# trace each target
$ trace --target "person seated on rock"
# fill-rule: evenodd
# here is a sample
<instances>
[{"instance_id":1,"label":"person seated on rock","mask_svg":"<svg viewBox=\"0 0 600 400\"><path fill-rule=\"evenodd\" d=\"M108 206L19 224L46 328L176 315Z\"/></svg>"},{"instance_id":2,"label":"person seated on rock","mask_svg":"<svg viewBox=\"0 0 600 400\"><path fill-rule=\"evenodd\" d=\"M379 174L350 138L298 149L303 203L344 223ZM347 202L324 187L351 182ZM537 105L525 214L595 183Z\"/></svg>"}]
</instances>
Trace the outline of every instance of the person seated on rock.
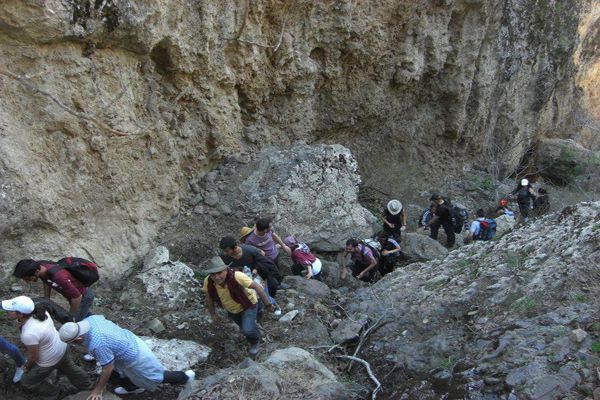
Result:
<instances>
[{"instance_id":1,"label":"person seated on rock","mask_svg":"<svg viewBox=\"0 0 600 400\"><path fill-rule=\"evenodd\" d=\"M418 222L418 227L423 229L424 230L429 230L429 224L431 220L434 216L437 208L437 203L435 202L431 202L428 208L427 208L422 212Z\"/></svg>"},{"instance_id":2,"label":"person seated on rock","mask_svg":"<svg viewBox=\"0 0 600 400\"><path fill-rule=\"evenodd\" d=\"M535 194L531 185L527 179L522 179L516 189L511 193L517 195L517 201L519 208L520 214L519 212L518 221L519 223L528 221L529 213L530 209L535 198Z\"/></svg>"},{"instance_id":3,"label":"person seated on rock","mask_svg":"<svg viewBox=\"0 0 600 400\"><path fill-rule=\"evenodd\" d=\"M42 304L34 304L33 300L26 296L21 296L8 300L2 301L2 309L9 312L9 316L16 317L20 328L20 337L27 350L26 362L22 367L24 371L20 384L26 389L34 393L36 399L58 399L74 392L72 387L56 384L48 379L53 372L57 371L66 376L72 385L79 390L88 390L93 386L93 382L85 371L74 363L66 344L62 343L51 317Z\"/></svg>"},{"instance_id":4,"label":"person seated on rock","mask_svg":"<svg viewBox=\"0 0 600 400\"><path fill-rule=\"evenodd\" d=\"M497 217L503 215L509 216L510 217L514 217L515 215L514 211L509 207L509 200L505 198L504 198L500 200L499 205L495 212L496 216Z\"/></svg>"},{"instance_id":5,"label":"person seated on rock","mask_svg":"<svg viewBox=\"0 0 600 400\"><path fill-rule=\"evenodd\" d=\"M75 343L82 344L96 359L103 369L95 386L88 397L89 400L101 400L104 389L111 378L118 386L114 392L120 395L134 393L141 393L146 390L155 391L161 383L184 384L194 380L195 374L192 370L185 371L167 371L152 352L144 341L130 331L120 327L102 315L93 315L76 323L70 322L63 325L59 330L60 340L66 343Z\"/></svg>"},{"instance_id":6,"label":"person seated on rock","mask_svg":"<svg viewBox=\"0 0 600 400\"><path fill-rule=\"evenodd\" d=\"M370 248L365 244L360 242L356 239L351 238L347 240L345 248L342 257L341 279L345 279L347 274L346 261L346 256L350 253L352 261L350 268L354 277L360 280L368 282L372 282L375 274L375 269L378 263L378 259Z\"/></svg>"},{"instance_id":7,"label":"person seated on rock","mask_svg":"<svg viewBox=\"0 0 600 400\"><path fill-rule=\"evenodd\" d=\"M393 271L399 256L401 253L401 248L399 243L392 236L387 233L382 231L378 233L377 239L381 246L381 256L378 262L378 269L382 277L389 273Z\"/></svg>"},{"instance_id":8,"label":"person seated on rock","mask_svg":"<svg viewBox=\"0 0 600 400\"><path fill-rule=\"evenodd\" d=\"M434 216L429 223L429 225L431 232L430 237L435 240L437 240L440 225L444 228L447 239L446 248L452 248L455 243L455 233L452 218L452 206L450 202L441 195L436 193L431 196L430 200L436 202L437 206Z\"/></svg>"},{"instance_id":9,"label":"person seated on rock","mask_svg":"<svg viewBox=\"0 0 600 400\"><path fill-rule=\"evenodd\" d=\"M386 208L383 213L383 231L390 235L399 243L401 239L401 232L406 229L406 214L404 211L403 206L401 202L395 199L389 201Z\"/></svg>"},{"instance_id":10,"label":"person seated on rock","mask_svg":"<svg viewBox=\"0 0 600 400\"><path fill-rule=\"evenodd\" d=\"M533 209L532 211L535 216L540 216L548 212L550 207L549 201L549 197L546 190L543 188L539 188L537 193L538 193L533 203Z\"/></svg>"},{"instance_id":11,"label":"person seated on rock","mask_svg":"<svg viewBox=\"0 0 600 400\"><path fill-rule=\"evenodd\" d=\"M478 209L476 212L476 219L472 222L468 233L465 239L465 243L469 243L477 239L480 233L481 229L481 222L485 220L485 213L483 209Z\"/></svg>"},{"instance_id":12,"label":"person seated on rock","mask_svg":"<svg viewBox=\"0 0 600 400\"><path fill-rule=\"evenodd\" d=\"M294 236L289 236L284 239L284 242L289 250L288 254L289 254L294 264L291 266L292 272L296 275L303 275L308 279L314 279L321 280L320 276L322 265L320 260L311 252L309 247L304 243L298 242Z\"/></svg>"},{"instance_id":13,"label":"person seated on rock","mask_svg":"<svg viewBox=\"0 0 600 400\"><path fill-rule=\"evenodd\" d=\"M251 245L263 251L265 256L273 261L278 268L279 266L279 252L276 243L287 252L289 250L277 234L273 230L272 220L268 218L260 218L256 220L255 227L252 232L247 235L245 240L245 244Z\"/></svg>"},{"instance_id":14,"label":"person seated on rock","mask_svg":"<svg viewBox=\"0 0 600 400\"><path fill-rule=\"evenodd\" d=\"M16 264L13 275L28 282L42 281L44 290L44 297L50 298L53 289L66 298L70 305L70 313L74 316L75 321L79 321L90 314L90 310L93 304L95 293L91 287L87 287L73 276L71 273L57 263L50 261L41 260L23 259Z\"/></svg>"},{"instance_id":15,"label":"person seated on rock","mask_svg":"<svg viewBox=\"0 0 600 400\"><path fill-rule=\"evenodd\" d=\"M260 348L260 341L261 335L256 322L259 309L264 304L268 312L274 312L274 309L261 285L251 279L242 272L233 270L219 257L215 257L210 260L209 267L204 273L208 275L204 280L203 291L207 293L206 304L213 323L219 322L218 315L215 311L215 303L227 311L228 315L240 328L250 345L249 351L252 356L256 355ZM259 297L263 304L258 301Z\"/></svg>"},{"instance_id":16,"label":"person seated on rock","mask_svg":"<svg viewBox=\"0 0 600 400\"><path fill-rule=\"evenodd\" d=\"M237 244L236 240L230 236L224 236L220 241L219 246L222 252L221 257L224 263L228 265L231 269L247 273L251 273L255 270L267 284L268 289L270 296L276 297L277 291L280 287L282 278L278 268L272 260L261 254L261 250L249 244Z\"/></svg>"},{"instance_id":17,"label":"person seated on rock","mask_svg":"<svg viewBox=\"0 0 600 400\"><path fill-rule=\"evenodd\" d=\"M16 367L15 372L12 379L13 383L17 383L21 380L24 373L24 366L26 362L25 358L19 349L12 343L0 335L0 353L7 355L12 358L15 363Z\"/></svg>"}]
</instances>

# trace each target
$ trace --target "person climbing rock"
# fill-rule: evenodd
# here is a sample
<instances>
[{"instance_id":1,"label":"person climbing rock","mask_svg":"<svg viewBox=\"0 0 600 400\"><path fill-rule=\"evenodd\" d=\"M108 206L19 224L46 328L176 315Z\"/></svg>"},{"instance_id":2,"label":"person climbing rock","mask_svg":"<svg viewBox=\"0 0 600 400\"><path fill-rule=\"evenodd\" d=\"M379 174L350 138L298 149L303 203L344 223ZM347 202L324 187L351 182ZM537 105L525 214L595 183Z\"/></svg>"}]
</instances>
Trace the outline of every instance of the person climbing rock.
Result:
<instances>
[{"instance_id":1,"label":"person climbing rock","mask_svg":"<svg viewBox=\"0 0 600 400\"><path fill-rule=\"evenodd\" d=\"M505 198L504 198L499 201L499 205L496 209L496 217L503 215L509 216L514 218L515 214L513 210L509 207L509 200Z\"/></svg>"},{"instance_id":2,"label":"person climbing rock","mask_svg":"<svg viewBox=\"0 0 600 400\"><path fill-rule=\"evenodd\" d=\"M543 188L539 188L535 199L533 203L533 208L532 212L534 216L540 216L548 212L550 207L549 198L547 191Z\"/></svg>"},{"instance_id":3,"label":"person climbing rock","mask_svg":"<svg viewBox=\"0 0 600 400\"><path fill-rule=\"evenodd\" d=\"M518 221L520 223L528 221L529 213L533 202L535 198L535 194L531 185L527 179L522 179L520 183L512 193L517 196L517 201L519 208L520 214L519 212Z\"/></svg>"},{"instance_id":4,"label":"person climbing rock","mask_svg":"<svg viewBox=\"0 0 600 400\"><path fill-rule=\"evenodd\" d=\"M26 362L25 358L18 348L12 343L0 335L0 352L7 355L12 358L15 363L16 367L15 372L12 379L13 383L18 383L21 379L24 373L24 366Z\"/></svg>"},{"instance_id":5,"label":"person climbing rock","mask_svg":"<svg viewBox=\"0 0 600 400\"><path fill-rule=\"evenodd\" d=\"M428 208L424 209L420 216L418 223L418 228L420 228L424 230L429 230L429 223L434 216L435 216L435 212L437 208L437 203L435 202L431 202Z\"/></svg>"},{"instance_id":6,"label":"person climbing rock","mask_svg":"<svg viewBox=\"0 0 600 400\"><path fill-rule=\"evenodd\" d=\"M265 256L272 260L279 269L279 252L276 243L280 245L287 253L289 250L278 235L273 231L273 227L271 219L265 218L259 218L256 222L254 230L246 236L245 244L254 246L263 251Z\"/></svg>"},{"instance_id":7,"label":"person climbing rock","mask_svg":"<svg viewBox=\"0 0 600 400\"><path fill-rule=\"evenodd\" d=\"M23 259L16 264L13 275L28 282L34 282L39 279L43 282L44 297L49 298L53 289L66 298L70 306L70 312L77 322L89 315L95 296L94 290L77 279L68 270L58 263L50 261L41 260Z\"/></svg>"},{"instance_id":8,"label":"person climbing rock","mask_svg":"<svg viewBox=\"0 0 600 400\"><path fill-rule=\"evenodd\" d=\"M268 289L271 296L275 297L278 289L280 289L282 277L277 267L273 261L262 254L259 248L246 244L237 244L236 240L230 236L225 236L220 241L219 246L222 252L221 257L224 263L234 270L243 272L246 267L250 273L255 270L267 284Z\"/></svg>"},{"instance_id":9,"label":"person climbing rock","mask_svg":"<svg viewBox=\"0 0 600 400\"><path fill-rule=\"evenodd\" d=\"M439 194L436 193L431 196L430 200L435 202L437 205L434 217L430 220L429 225L431 232L430 237L435 240L437 239L440 226L443 226L447 239L446 248L452 248L455 243L455 233L452 218L452 206L449 201Z\"/></svg>"},{"instance_id":10,"label":"person climbing rock","mask_svg":"<svg viewBox=\"0 0 600 400\"><path fill-rule=\"evenodd\" d=\"M258 297L269 312L274 312L274 307L270 302L267 295L260 285L242 272L232 270L220 257L213 257L209 263L209 267L204 271L208 276L204 279L203 291L207 293L206 304L210 315L213 322L218 322L219 318L215 310L215 304L222 307L227 311L228 315L240 328L250 345L249 352L253 356L257 354L260 348L260 341L261 335L256 322L260 306Z\"/></svg>"},{"instance_id":11,"label":"person climbing rock","mask_svg":"<svg viewBox=\"0 0 600 400\"><path fill-rule=\"evenodd\" d=\"M399 256L401 253L401 246L392 236L385 232L379 232L377 239L381 246L381 257L379 258L378 267L381 276L384 276L389 273L393 271L396 264Z\"/></svg>"},{"instance_id":12,"label":"person climbing rock","mask_svg":"<svg viewBox=\"0 0 600 400\"><path fill-rule=\"evenodd\" d=\"M406 214L404 211L402 203L398 200L394 199L388 202L387 206L384 210L383 215L383 231L389 235L391 235L396 241L400 242L401 238L401 232L406 229Z\"/></svg>"},{"instance_id":13,"label":"person climbing rock","mask_svg":"<svg viewBox=\"0 0 600 400\"><path fill-rule=\"evenodd\" d=\"M304 243L298 242L294 236L289 236L284 239L284 242L290 250L288 253L294 263L291 268L293 273L297 275L302 275L309 279L315 279L320 280L320 274L322 265L320 260L311 252L309 247Z\"/></svg>"},{"instance_id":14,"label":"person climbing rock","mask_svg":"<svg viewBox=\"0 0 600 400\"><path fill-rule=\"evenodd\" d=\"M74 363L66 344L61 341L52 319L43 304L34 304L33 300L26 296L20 296L9 300L2 301L2 309L9 312L9 316L16 317L20 328L20 337L27 350L26 362L22 367L24 373L21 379L21 385L26 389L34 393L37 399L59 399L74 392L67 386L53 383L48 378L55 370L66 376L72 385L79 390L86 390L91 389L93 383L86 372Z\"/></svg>"},{"instance_id":15,"label":"person climbing rock","mask_svg":"<svg viewBox=\"0 0 600 400\"><path fill-rule=\"evenodd\" d=\"M119 395L144 392L145 390L155 391L161 383L180 384L185 384L194 380L195 374L192 370L185 371L167 371L152 352L144 341L130 331L119 326L100 315L93 315L76 323L70 322L63 325L59 331L60 339L64 344L73 342L81 344L94 356L102 369L98 381L88 397L88 400L101 400L105 386L111 380L119 385L114 392Z\"/></svg>"},{"instance_id":16,"label":"person climbing rock","mask_svg":"<svg viewBox=\"0 0 600 400\"><path fill-rule=\"evenodd\" d=\"M372 249L364 243L359 242L357 239L348 239L341 259L341 279L345 279L347 275L346 256L350 253L352 261L351 265L349 266L353 276L358 279L368 282L372 282L378 262L378 257L374 254Z\"/></svg>"}]
</instances>

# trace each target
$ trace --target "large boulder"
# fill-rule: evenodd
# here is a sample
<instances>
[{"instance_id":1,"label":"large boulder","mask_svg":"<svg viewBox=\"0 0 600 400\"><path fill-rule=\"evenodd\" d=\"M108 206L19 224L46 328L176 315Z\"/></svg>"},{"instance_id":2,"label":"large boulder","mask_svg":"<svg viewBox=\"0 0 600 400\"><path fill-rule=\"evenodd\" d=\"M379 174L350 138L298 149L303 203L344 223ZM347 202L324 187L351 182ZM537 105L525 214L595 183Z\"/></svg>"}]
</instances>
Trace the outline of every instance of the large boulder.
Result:
<instances>
[{"instance_id":1,"label":"large boulder","mask_svg":"<svg viewBox=\"0 0 600 400\"><path fill-rule=\"evenodd\" d=\"M322 282L314 279L308 279L302 276L286 276L283 281L291 287L301 293L305 294L309 299L309 301L315 301L321 298L326 297L330 294L330 290L328 286Z\"/></svg>"},{"instance_id":2,"label":"large boulder","mask_svg":"<svg viewBox=\"0 0 600 400\"><path fill-rule=\"evenodd\" d=\"M269 147L256 154L251 160L239 157L232 159L214 171L197 177L198 193L189 198L187 204L188 211L181 214L165 232L165 239L172 251L186 259L195 260L210 257L220 236L232 234L237 237L240 227L253 224L257 216L273 217L274 230L282 237L290 233L310 245L312 250L339 251L348 237L369 237L373 235L372 224L375 217L358 203L358 188L361 181L356 160L348 149L340 145L316 145L296 144L288 149Z\"/></svg>"},{"instance_id":3,"label":"large boulder","mask_svg":"<svg viewBox=\"0 0 600 400\"><path fill-rule=\"evenodd\" d=\"M141 337L160 361L166 370L186 370L195 365L206 361L212 349L209 347L189 340L173 339L168 340L151 337Z\"/></svg>"},{"instance_id":4,"label":"large boulder","mask_svg":"<svg viewBox=\"0 0 600 400\"><path fill-rule=\"evenodd\" d=\"M543 139L539 141L535 154L537 167L541 176L554 183L559 184L566 184L572 181L576 177L596 170L600 162L600 153L591 151L585 148L571 139Z\"/></svg>"},{"instance_id":5,"label":"large boulder","mask_svg":"<svg viewBox=\"0 0 600 400\"><path fill-rule=\"evenodd\" d=\"M120 301L128 307L139 305L148 306L161 311L177 311L198 300L200 296L200 283L195 279L193 270L185 264L179 261L169 261L169 251L164 247L159 247L148 255L142 272L133 276L121 294Z\"/></svg>"},{"instance_id":6,"label":"large boulder","mask_svg":"<svg viewBox=\"0 0 600 400\"><path fill-rule=\"evenodd\" d=\"M494 219L495 220L497 225L496 232L496 236L501 235L511 230L512 230L516 223L516 219L512 216L502 215Z\"/></svg>"},{"instance_id":7,"label":"large boulder","mask_svg":"<svg viewBox=\"0 0 600 400\"><path fill-rule=\"evenodd\" d=\"M441 244L437 241L432 239L428 236L415 233L409 233L404 235L403 234L401 245L403 254L412 260L418 261L431 260L443 257L448 254L448 250Z\"/></svg>"},{"instance_id":8,"label":"large boulder","mask_svg":"<svg viewBox=\"0 0 600 400\"><path fill-rule=\"evenodd\" d=\"M342 400L363 398L364 392L360 387L352 386L338 382L336 375L308 352L299 348L291 347L273 352L264 362L258 363L247 359L236 367L225 369L194 383L191 388L187 388L179 395L178 400L195 399L233 398L239 396L242 390L244 398L261 399L303 399L310 398L326 400Z\"/></svg>"}]
</instances>

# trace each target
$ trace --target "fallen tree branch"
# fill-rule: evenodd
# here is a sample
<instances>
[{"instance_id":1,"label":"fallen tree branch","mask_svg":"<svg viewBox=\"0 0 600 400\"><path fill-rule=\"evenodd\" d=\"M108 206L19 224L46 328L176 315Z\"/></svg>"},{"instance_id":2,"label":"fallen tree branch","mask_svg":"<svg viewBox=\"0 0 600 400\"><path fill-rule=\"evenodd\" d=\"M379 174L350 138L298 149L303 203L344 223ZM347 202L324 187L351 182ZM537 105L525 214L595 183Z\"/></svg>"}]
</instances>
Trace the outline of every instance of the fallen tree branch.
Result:
<instances>
[{"instance_id":1,"label":"fallen tree branch","mask_svg":"<svg viewBox=\"0 0 600 400\"><path fill-rule=\"evenodd\" d=\"M370 327L361 334L359 343L357 347L354 352L353 356L356 357L364 344L368 338L370 334L374 332L382 326L388 323L390 321L386 321L382 322L384 315L377 320L377 322ZM350 372L353 364L352 360L348 366L348 372Z\"/></svg>"},{"instance_id":2,"label":"fallen tree branch","mask_svg":"<svg viewBox=\"0 0 600 400\"><path fill-rule=\"evenodd\" d=\"M366 361L360 358L353 356L342 355L338 355L337 358L349 359L349 360L358 362L364 365L371 380L376 384L376 388L373 390L371 398L373 400L377 399L376 398L377 394L381 388L381 384L377 378L372 371L371 368L370 364Z\"/></svg>"},{"instance_id":3,"label":"fallen tree branch","mask_svg":"<svg viewBox=\"0 0 600 400\"><path fill-rule=\"evenodd\" d=\"M112 128L102 121L101 121L96 118L85 113L79 112L69 107L52 94L37 87L25 77L13 73L0 68L0 75L2 75L17 81L18 82L34 93L40 94L48 98L66 112L78 118L91 122L100 128L116 136L129 136L129 134Z\"/></svg>"}]
</instances>

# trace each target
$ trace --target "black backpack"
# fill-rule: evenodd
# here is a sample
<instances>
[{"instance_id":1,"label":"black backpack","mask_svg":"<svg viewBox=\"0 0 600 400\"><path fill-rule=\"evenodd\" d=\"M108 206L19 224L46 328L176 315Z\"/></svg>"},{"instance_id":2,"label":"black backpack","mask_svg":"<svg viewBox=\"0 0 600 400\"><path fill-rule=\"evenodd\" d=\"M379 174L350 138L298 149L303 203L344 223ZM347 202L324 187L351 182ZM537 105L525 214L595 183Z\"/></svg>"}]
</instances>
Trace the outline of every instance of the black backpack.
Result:
<instances>
[{"instance_id":1,"label":"black backpack","mask_svg":"<svg viewBox=\"0 0 600 400\"><path fill-rule=\"evenodd\" d=\"M92 285L99 280L98 266L95 263L86 259L74 257L66 257L56 262L58 267L66 270L76 279L82 284L87 287Z\"/></svg>"},{"instance_id":2,"label":"black backpack","mask_svg":"<svg viewBox=\"0 0 600 400\"><path fill-rule=\"evenodd\" d=\"M455 233L461 233L463 229L468 229L468 213L466 209L456 206L452 206L451 210L452 216L452 220Z\"/></svg>"}]
</instances>

